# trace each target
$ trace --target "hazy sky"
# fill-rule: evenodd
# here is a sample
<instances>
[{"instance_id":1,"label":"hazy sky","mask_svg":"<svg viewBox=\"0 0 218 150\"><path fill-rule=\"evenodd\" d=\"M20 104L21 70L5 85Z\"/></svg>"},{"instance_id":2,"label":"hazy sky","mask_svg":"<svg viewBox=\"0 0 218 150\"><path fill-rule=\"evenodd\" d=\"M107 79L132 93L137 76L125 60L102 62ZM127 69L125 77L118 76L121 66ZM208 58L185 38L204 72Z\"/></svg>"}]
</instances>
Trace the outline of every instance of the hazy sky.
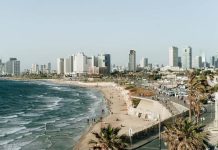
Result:
<instances>
[{"instance_id":1,"label":"hazy sky","mask_svg":"<svg viewBox=\"0 0 218 150\"><path fill-rule=\"evenodd\" d=\"M168 48L172 45L178 46L181 54L181 49L189 45L193 47L194 55L199 55L201 51L205 51L207 56L214 55L218 49L218 0L0 0L0 57L5 61L10 57L16 57L21 60L22 68L30 68L32 63L44 64L50 61L56 68L56 58L61 57L66 57L74 53L82 51L89 55L96 55L99 53L110 53L112 56L112 63L123 65L127 65L128 59L128 54L130 49L136 49L138 62L142 56L148 57L150 62L168 64Z\"/></svg>"}]
</instances>

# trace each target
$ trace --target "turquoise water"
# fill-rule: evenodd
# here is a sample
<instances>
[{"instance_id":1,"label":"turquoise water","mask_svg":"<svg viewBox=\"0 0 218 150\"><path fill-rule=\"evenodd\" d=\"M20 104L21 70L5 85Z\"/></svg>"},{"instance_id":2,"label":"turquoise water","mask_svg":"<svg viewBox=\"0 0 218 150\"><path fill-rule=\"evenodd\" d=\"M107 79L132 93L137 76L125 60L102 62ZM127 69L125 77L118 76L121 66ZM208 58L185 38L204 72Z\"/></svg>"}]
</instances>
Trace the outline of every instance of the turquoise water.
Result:
<instances>
[{"instance_id":1,"label":"turquoise water","mask_svg":"<svg viewBox=\"0 0 218 150\"><path fill-rule=\"evenodd\" d=\"M82 134L86 131L88 126L87 119L100 118L102 109L107 110L105 102L103 100L103 95L99 92L93 89L84 88L75 86L59 85L46 82L36 81L16 81L0 80L0 150L16 150L20 149L25 150L38 150L42 149L51 150L71 150Z\"/></svg>"}]
</instances>

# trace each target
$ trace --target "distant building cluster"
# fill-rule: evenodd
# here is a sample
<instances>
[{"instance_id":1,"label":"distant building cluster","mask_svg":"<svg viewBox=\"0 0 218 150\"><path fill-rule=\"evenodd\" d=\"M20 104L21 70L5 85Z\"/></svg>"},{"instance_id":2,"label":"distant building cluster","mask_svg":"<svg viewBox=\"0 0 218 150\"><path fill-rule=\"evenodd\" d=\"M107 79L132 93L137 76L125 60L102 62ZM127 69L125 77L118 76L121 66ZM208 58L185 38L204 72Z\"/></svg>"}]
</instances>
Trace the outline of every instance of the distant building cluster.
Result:
<instances>
[{"instance_id":1,"label":"distant building cluster","mask_svg":"<svg viewBox=\"0 0 218 150\"><path fill-rule=\"evenodd\" d=\"M20 75L20 62L21 61L17 60L17 58L11 58L5 63L4 64L0 58L0 75L2 76L6 75L11 76L16 76Z\"/></svg>"},{"instance_id":2,"label":"distant building cluster","mask_svg":"<svg viewBox=\"0 0 218 150\"><path fill-rule=\"evenodd\" d=\"M203 68L218 68L218 54L217 56L213 56L210 58L210 62L208 62L206 58L205 53L202 53L201 55L193 57L192 50L193 49L189 46L183 49L182 52L182 57L179 57L178 51L179 52L177 47L173 46L169 48L169 66L172 67L177 67L185 69L198 68L198 69Z\"/></svg>"},{"instance_id":3,"label":"distant building cluster","mask_svg":"<svg viewBox=\"0 0 218 150\"><path fill-rule=\"evenodd\" d=\"M110 54L100 54L97 56L93 56L89 57L84 54L85 53L79 52L81 53L73 54L74 55L67 57L69 58L58 58L57 61L57 74L72 75L77 75L94 74L109 74L111 71L111 58Z\"/></svg>"},{"instance_id":4,"label":"distant building cluster","mask_svg":"<svg viewBox=\"0 0 218 150\"><path fill-rule=\"evenodd\" d=\"M36 64L32 64L31 69L28 71L26 72L29 72L31 74L50 74L51 72L51 63L50 62L46 65L47 64L40 65Z\"/></svg>"},{"instance_id":5,"label":"distant building cluster","mask_svg":"<svg viewBox=\"0 0 218 150\"><path fill-rule=\"evenodd\" d=\"M123 72L127 70L125 66L118 66L114 64L112 67L112 71L110 72L117 72L115 71L122 72Z\"/></svg>"}]
</instances>

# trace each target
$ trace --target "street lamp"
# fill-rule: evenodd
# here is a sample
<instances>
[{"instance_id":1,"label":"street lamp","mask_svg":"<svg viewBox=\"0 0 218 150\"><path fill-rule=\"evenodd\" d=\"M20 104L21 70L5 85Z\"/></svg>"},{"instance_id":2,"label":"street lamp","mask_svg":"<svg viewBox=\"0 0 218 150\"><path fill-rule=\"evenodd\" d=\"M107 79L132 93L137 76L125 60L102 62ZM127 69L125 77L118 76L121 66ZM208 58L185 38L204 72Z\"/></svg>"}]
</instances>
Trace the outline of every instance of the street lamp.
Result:
<instances>
[{"instance_id":1,"label":"street lamp","mask_svg":"<svg viewBox=\"0 0 218 150\"><path fill-rule=\"evenodd\" d=\"M159 127L159 149L161 150L161 118L159 113L158 114Z\"/></svg>"},{"instance_id":2,"label":"street lamp","mask_svg":"<svg viewBox=\"0 0 218 150\"><path fill-rule=\"evenodd\" d=\"M132 137L133 133L132 128L129 128L129 132L130 142L131 148L132 146Z\"/></svg>"},{"instance_id":3,"label":"street lamp","mask_svg":"<svg viewBox=\"0 0 218 150\"><path fill-rule=\"evenodd\" d=\"M210 104L211 104L211 120L213 118L212 115L212 100Z\"/></svg>"}]
</instances>

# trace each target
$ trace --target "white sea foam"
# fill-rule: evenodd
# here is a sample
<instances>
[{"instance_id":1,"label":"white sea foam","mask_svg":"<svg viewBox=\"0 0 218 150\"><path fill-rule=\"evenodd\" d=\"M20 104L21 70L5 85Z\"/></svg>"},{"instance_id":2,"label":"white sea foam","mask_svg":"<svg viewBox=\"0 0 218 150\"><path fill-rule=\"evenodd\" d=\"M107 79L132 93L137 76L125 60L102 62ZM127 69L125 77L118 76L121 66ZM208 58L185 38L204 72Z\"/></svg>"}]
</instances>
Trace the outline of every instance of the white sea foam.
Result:
<instances>
[{"instance_id":1,"label":"white sea foam","mask_svg":"<svg viewBox=\"0 0 218 150\"><path fill-rule=\"evenodd\" d=\"M3 145L2 148L4 150L21 150L21 147L15 144L12 143L8 144L10 143Z\"/></svg>"},{"instance_id":2,"label":"white sea foam","mask_svg":"<svg viewBox=\"0 0 218 150\"><path fill-rule=\"evenodd\" d=\"M15 141L13 139L10 139L6 140L0 140L0 145L4 145L9 144L9 143Z\"/></svg>"},{"instance_id":3,"label":"white sea foam","mask_svg":"<svg viewBox=\"0 0 218 150\"><path fill-rule=\"evenodd\" d=\"M43 115L39 113L25 113L27 114L22 114L22 116L27 117L37 117Z\"/></svg>"},{"instance_id":4,"label":"white sea foam","mask_svg":"<svg viewBox=\"0 0 218 150\"><path fill-rule=\"evenodd\" d=\"M52 89L59 90L63 89L60 87L52 87Z\"/></svg>"},{"instance_id":5,"label":"white sea foam","mask_svg":"<svg viewBox=\"0 0 218 150\"><path fill-rule=\"evenodd\" d=\"M37 98L42 98L44 96L42 95L38 95Z\"/></svg>"},{"instance_id":6,"label":"white sea foam","mask_svg":"<svg viewBox=\"0 0 218 150\"><path fill-rule=\"evenodd\" d=\"M27 128L25 127L12 127L10 128L0 128L0 133L3 135L7 135L12 134L18 132L22 130L25 130Z\"/></svg>"},{"instance_id":7,"label":"white sea foam","mask_svg":"<svg viewBox=\"0 0 218 150\"><path fill-rule=\"evenodd\" d=\"M24 114L24 112L17 112L19 113L15 113L18 115Z\"/></svg>"},{"instance_id":8,"label":"white sea foam","mask_svg":"<svg viewBox=\"0 0 218 150\"><path fill-rule=\"evenodd\" d=\"M24 141L17 143L15 143L17 146L22 147L29 144L33 142L35 140L30 140L28 141Z\"/></svg>"},{"instance_id":9,"label":"white sea foam","mask_svg":"<svg viewBox=\"0 0 218 150\"><path fill-rule=\"evenodd\" d=\"M61 123L54 126L61 128L67 126L71 125L69 124L65 123Z\"/></svg>"},{"instance_id":10,"label":"white sea foam","mask_svg":"<svg viewBox=\"0 0 218 150\"><path fill-rule=\"evenodd\" d=\"M33 131L31 132L36 131L40 131L44 130L44 126L39 126L41 127L29 128L28 131Z\"/></svg>"},{"instance_id":11,"label":"white sea foam","mask_svg":"<svg viewBox=\"0 0 218 150\"><path fill-rule=\"evenodd\" d=\"M54 119L56 120L46 120L39 123L47 124L52 123L54 123L58 120Z\"/></svg>"},{"instance_id":12,"label":"white sea foam","mask_svg":"<svg viewBox=\"0 0 218 150\"><path fill-rule=\"evenodd\" d=\"M11 126L12 125L26 125L32 122L30 121L21 120L21 118L17 118L10 121Z\"/></svg>"},{"instance_id":13,"label":"white sea foam","mask_svg":"<svg viewBox=\"0 0 218 150\"><path fill-rule=\"evenodd\" d=\"M59 104L59 103L62 99L63 98L55 97L44 97L46 104L46 108L49 108L47 109L52 110L58 108Z\"/></svg>"},{"instance_id":14,"label":"white sea foam","mask_svg":"<svg viewBox=\"0 0 218 150\"><path fill-rule=\"evenodd\" d=\"M24 134L24 136L27 136L32 134L32 132L27 132L29 133Z\"/></svg>"},{"instance_id":15,"label":"white sea foam","mask_svg":"<svg viewBox=\"0 0 218 150\"><path fill-rule=\"evenodd\" d=\"M77 118L69 118L68 120L72 121L76 119Z\"/></svg>"},{"instance_id":16,"label":"white sea foam","mask_svg":"<svg viewBox=\"0 0 218 150\"><path fill-rule=\"evenodd\" d=\"M8 123L10 121L8 120L0 120L0 123Z\"/></svg>"},{"instance_id":17,"label":"white sea foam","mask_svg":"<svg viewBox=\"0 0 218 150\"><path fill-rule=\"evenodd\" d=\"M22 137L24 136L19 136L15 138L16 140L24 138Z\"/></svg>"},{"instance_id":18,"label":"white sea foam","mask_svg":"<svg viewBox=\"0 0 218 150\"><path fill-rule=\"evenodd\" d=\"M74 99L73 102L77 102L81 100L79 99ZM71 99L71 101L72 101L72 100Z\"/></svg>"},{"instance_id":19,"label":"white sea foam","mask_svg":"<svg viewBox=\"0 0 218 150\"><path fill-rule=\"evenodd\" d=\"M82 120L89 119L89 117L87 116L82 116L84 117L79 117L72 121L74 123L80 122Z\"/></svg>"},{"instance_id":20,"label":"white sea foam","mask_svg":"<svg viewBox=\"0 0 218 150\"><path fill-rule=\"evenodd\" d=\"M17 118L19 116L17 115L9 115L11 116L6 116L0 117L0 118L7 119Z\"/></svg>"}]
</instances>

